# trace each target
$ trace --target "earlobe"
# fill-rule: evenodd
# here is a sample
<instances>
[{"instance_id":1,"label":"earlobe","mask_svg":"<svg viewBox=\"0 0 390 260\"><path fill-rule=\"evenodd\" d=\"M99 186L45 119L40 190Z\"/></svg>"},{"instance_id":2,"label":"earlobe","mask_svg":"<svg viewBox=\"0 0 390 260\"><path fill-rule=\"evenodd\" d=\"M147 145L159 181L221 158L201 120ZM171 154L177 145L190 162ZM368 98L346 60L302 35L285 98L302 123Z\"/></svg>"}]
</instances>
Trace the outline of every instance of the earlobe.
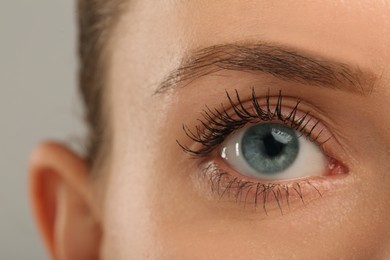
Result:
<instances>
[{"instance_id":1,"label":"earlobe","mask_svg":"<svg viewBox=\"0 0 390 260\"><path fill-rule=\"evenodd\" d=\"M30 195L38 225L53 259L70 259L74 260L81 259L98 259L100 236L100 225L99 214L92 195L92 190L88 175L88 169L84 160L71 151L63 145L55 143L46 143L39 146L33 154L31 160L29 172L30 176Z\"/></svg>"}]
</instances>

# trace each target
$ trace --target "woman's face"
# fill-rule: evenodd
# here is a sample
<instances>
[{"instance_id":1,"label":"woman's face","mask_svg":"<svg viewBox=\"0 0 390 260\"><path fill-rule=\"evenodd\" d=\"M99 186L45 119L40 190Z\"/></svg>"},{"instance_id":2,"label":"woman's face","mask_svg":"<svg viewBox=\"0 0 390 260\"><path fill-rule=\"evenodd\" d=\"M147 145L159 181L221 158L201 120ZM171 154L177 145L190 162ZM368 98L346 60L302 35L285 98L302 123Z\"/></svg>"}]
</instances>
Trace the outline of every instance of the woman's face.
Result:
<instances>
[{"instance_id":1,"label":"woman's face","mask_svg":"<svg viewBox=\"0 0 390 260\"><path fill-rule=\"evenodd\" d=\"M112 148L109 152L107 165L98 175L95 191L100 201L103 235L101 254L107 259L381 259L390 258L390 135L390 1L233 1L157 1L145 0L132 3L121 19L113 34L109 47L109 74L105 99L111 131Z\"/></svg>"}]
</instances>

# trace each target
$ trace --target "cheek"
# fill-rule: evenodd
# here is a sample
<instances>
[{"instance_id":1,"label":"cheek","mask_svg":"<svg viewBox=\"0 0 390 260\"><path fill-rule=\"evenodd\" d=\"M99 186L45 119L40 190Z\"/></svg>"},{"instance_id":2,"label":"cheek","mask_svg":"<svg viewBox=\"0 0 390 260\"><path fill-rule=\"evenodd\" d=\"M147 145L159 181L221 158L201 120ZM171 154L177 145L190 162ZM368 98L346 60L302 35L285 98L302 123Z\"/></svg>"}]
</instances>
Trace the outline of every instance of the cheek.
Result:
<instances>
[{"instance_id":1,"label":"cheek","mask_svg":"<svg viewBox=\"0 0 390 260\"><path fill-rule=\"evenodd\" d=\"M141 149L137 149L137 144L133 143L134 152L113 153L113 160L108 182L104 210L104 234L103 249L106 259L128 259L129 256L142 256L147 252L153 253L149 248L156 248L153 236L154 232L151 227L153 220L152 206L153 204L152 193L155 189L153 180L151 181L153 170L147 166L147 161L153 161L151 157ZM145 158L140 158L141 154Z\"/></svg>"},{"instance_id":2,"label":"cheek","mask_svg":"<svg viewBox=\"0 0 390 260\"><path fill-rule=\"evenodd\" d=\"M165 168L152 168L139 168L133 176L127 172L113 172L107 195L104 229L104 259L128 259L132 257L140 259L148 257L152 259L174 259L179 256L183 259L204 259L212 255L218 256L219 259L257 259L259 255L272 257L276 255L289 258L292 251L297 256L316 258L320 255L330 257L373 256L378 250L378 241L384 241L388 232L382 218L383 214L373 208L370 200L351 188L335 196L309 204L300 211L275 218L262 218L257 215L220 209L215 202L200 202L199 197L192 193L192 188L185 178L181 178L185 173L173 168L174 173ZM154 181L142 177L143 173L150 177L154 172L161 175ZM180 177L164 180L163 174L169 175L173 173ZM355 198L351 201L345 200L345 198ZM234 247L233 251L227 250Z\"/></svg>"}]
</instances>

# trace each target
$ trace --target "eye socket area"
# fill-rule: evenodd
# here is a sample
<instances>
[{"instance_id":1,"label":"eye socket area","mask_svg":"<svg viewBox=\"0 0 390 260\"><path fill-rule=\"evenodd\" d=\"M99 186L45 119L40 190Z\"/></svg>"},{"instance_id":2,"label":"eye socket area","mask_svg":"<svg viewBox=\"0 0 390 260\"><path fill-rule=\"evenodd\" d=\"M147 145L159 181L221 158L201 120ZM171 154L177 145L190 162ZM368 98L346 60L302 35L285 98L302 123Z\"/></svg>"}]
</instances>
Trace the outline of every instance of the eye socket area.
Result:
<instances>
[{"instance_id":1,"label":"eye socket area","mask_svg":"<svg viewBox=\"0 0 390 260\"><path fill-rule=\"evenodd\" d=\"M220 156L229 166L242 175L259 180L285 180L296 179L326 175L329 164L329 158L325 155L320 146L298 131L280 123L259 123L241 129L225 140L220 149Z\"/></svg>"}]
</instances>

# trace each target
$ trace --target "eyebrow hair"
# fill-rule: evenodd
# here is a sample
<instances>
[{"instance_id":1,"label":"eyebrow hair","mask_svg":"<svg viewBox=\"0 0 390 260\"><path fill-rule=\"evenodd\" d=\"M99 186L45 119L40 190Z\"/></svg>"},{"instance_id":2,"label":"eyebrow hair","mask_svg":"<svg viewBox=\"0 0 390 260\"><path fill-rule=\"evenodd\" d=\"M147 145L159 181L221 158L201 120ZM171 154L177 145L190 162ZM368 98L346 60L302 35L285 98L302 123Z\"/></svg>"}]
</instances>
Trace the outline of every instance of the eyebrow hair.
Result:
<instances>
[{"instance_id":1,"label":"eyebrow hair","mask_svg":"<svg viewBox=\"0 0 390 260\"><path fill-rule=\"evenodd\" d=\"M364 95L371 93L377 78L373 72L369 71L364 71L358 66L353 66L319 56L309 55L290 48L264 43L259 43L255 44L226 44L216 45L196 50L185 55L179 67L168 74L168 75L159 85L155 94L163 93L180 85L186 86L200 78L223 70L232 71L239 71L253 73L259 73L271 75L281 80L345 91L357 94Z\"/></svg>"}]
</instances>

